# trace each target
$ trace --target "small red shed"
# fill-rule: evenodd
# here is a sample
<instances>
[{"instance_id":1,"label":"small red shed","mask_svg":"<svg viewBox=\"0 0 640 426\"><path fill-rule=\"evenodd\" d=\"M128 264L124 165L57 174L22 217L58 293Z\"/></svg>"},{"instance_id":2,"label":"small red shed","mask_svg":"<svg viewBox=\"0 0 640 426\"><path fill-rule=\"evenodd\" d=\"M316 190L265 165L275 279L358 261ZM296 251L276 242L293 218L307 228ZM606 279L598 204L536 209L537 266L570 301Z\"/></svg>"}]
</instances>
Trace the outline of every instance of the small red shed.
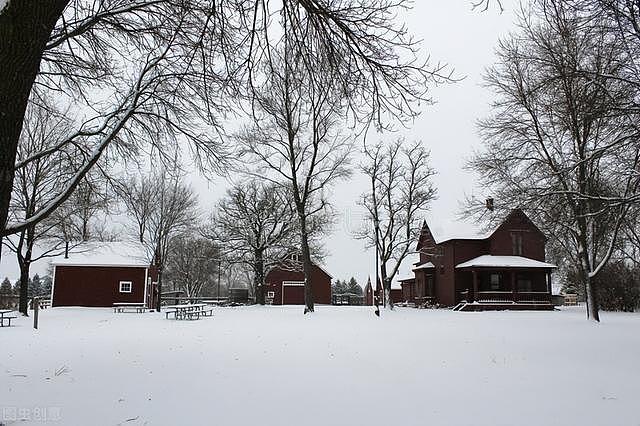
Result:
<instances>
[{"instance_id":1,"label":"small red shed","mask_svg":"<svg viewBox=\"0 0 640 426\"><path fill-rule=\"evenodd\" d=\"M299 255L294 253L287 256L276 265L269 270L265 278L266 298L273 301L274 305L304 305L304 283L305 279ZM311 279L314 298L314 303L323 304L331 304L331 284L332 276L316 263L313 263Z\"/></svg>"},{"instance_id":2,"label":"small red shed","mask_svg":"<svg viewBox=\"0 0 640 426\"><path fill-rule=\"evenodd\" d=\"M53 272L52 306L68 306L111 307L116 302L144 303L149 307L153 307L155 283L157 276L155 269L150 264L145 247L140 243L114 242L91 242L79 246L65 258L52 260Z\"/></svg>"}]
</instances>

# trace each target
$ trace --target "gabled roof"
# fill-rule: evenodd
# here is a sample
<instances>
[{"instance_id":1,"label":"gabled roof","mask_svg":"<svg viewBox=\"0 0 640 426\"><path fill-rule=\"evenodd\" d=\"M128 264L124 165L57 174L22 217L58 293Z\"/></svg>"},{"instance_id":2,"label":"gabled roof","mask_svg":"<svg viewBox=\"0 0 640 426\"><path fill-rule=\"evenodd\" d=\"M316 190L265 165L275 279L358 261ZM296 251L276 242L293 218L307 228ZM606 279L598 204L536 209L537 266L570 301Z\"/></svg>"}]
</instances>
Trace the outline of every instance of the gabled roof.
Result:
<instances>
[{"instance_id":1,"label":"gabled roof","mask_svg":"<svg viewBox=\"0 0 640 426\"><path fill-rule=\"evenodd\" d=\"M428 269L435 269L435 265L433 263L429 262L424 262L426 263L419 264L415 266L412 270L415 271L415 270Z\"/></svg>"},{"instance_id":2,"label":"gabled roof","mask_svg":"<svg viewBox=\"0 0 640 426\"><path fill-rule=\"evenodd\" d=\"M456 234L440 235L434 236L434 240L438 244L454 240L486 240L490 238L500 229L511 220L514 216L519 215L528 222L533 229L541 235L546 238L544 234L519 207L511 210L509 214L494 228L487 232L483 232L471 233L455 235Z\"/></svg>"},{"instance_id":3,"label":"gabled roof","mask_svg":"<svg viewBox=\"0 0 640 426\"><path fill-rule=\"evenodd\" d=\"M556 268L556 265L520 256L504 256L482 255L466 262L456 265L456 269L475 267L515 268L540 268L545 269Z\"/></svg>"},{"instance_id":4,"label":"gabled roof","mask_svg":"<svg viewBox=\"0 0 640 426\"><path fill-rule=\"evenodd\" d=\"M93 266L116 267L150 267L147 250L141 242L88 242L75 247L69 254L68 258L56 258L50 262L52 265L63 266Z\"/></svg>"}]
</instances>

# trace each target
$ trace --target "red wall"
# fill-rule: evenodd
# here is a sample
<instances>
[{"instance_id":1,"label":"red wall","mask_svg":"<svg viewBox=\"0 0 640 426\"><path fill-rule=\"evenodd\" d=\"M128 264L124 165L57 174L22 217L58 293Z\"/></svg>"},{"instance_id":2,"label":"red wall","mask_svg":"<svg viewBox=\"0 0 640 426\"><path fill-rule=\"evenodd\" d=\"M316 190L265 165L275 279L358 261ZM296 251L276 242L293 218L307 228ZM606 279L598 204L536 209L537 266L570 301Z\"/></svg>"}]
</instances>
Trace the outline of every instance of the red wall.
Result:
<instances>
[{"instance_id":1,"label":"red wall","mask_svg":"<svg viewBox=\"0 0 640 426\"><path fill-rule=\"evenodd\" d=\"M145 268L137 267L91 267L69 266L56 266L55 271L52 306L77 306L100 307L111 307L114 302L127 302L142 303L144 300ZM132 281L132 293L119 293L119 281Z\"/></svg>"},{"instance_id":2,"label":"red wall","mask_svg":"<svg viewBox=\"0 0 640 426\"><path fill-rule=\"evenodd\" d=\"M276 267L272 269L268 272L265 280L266 284L266 291L274 291L274 297L273 302L275 305L286 304L304 304L304 286L286 286L284 303L283 304L282 285L282 281L304 281L304 273L301 271L294 271L281 269ZM314 264L311 279L314 298L314 303L323 304L331 304L331 277Z\"/></svg>"}]
</instances>

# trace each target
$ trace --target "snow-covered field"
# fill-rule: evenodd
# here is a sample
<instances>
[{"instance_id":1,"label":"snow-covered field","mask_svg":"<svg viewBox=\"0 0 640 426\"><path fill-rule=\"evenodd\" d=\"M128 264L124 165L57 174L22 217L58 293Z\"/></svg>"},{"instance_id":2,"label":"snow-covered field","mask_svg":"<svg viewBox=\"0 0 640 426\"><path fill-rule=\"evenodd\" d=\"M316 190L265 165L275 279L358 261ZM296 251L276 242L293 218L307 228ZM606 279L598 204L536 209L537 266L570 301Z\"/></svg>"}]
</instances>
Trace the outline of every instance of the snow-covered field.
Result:
<instances>
[{"instance_id":1,"label":"snow-covered field","mask_svg":"<svg viewBox=\"0 0 640 426\"><path fill-rule=\"evenodd\" d=\"M585 321L582 308L550 312L463 313L444 310L401 309L377 319L367 307L318 307L314 315L302 317L301 307L254 307L217 309L216 316L192 322L165 320L164 314L114 314L110 309L56 308L42 311L39 331L31 329L31 319L20 318L15 327L0 329L0 414L8 425L21 416L31 418L26 424L38 424L43 418L64 425L185 425L190 424L233 425L640 425L640 314L604 314L601 325Z\"/></svg>"}]
</instances>

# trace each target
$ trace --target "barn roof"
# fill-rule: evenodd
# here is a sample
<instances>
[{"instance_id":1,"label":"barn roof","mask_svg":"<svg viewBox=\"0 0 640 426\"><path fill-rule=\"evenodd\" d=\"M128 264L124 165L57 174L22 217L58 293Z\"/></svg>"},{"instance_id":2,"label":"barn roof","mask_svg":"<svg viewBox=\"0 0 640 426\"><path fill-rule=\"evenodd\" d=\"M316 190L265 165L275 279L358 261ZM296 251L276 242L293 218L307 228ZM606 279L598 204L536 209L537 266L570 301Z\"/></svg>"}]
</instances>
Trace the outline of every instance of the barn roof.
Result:
<instances>
[{"instance_id":1,"label":"barn roof","mask_svg":"<svg viewBox=\"0 0 640 426\"><path fill-rule=\"evenodd\" d=\"M480 256L463 263L457 265L456 268L483 267L510 268L556 268L556 265L520 256L506 256L484 255Z\"/></svg>"},{"instance_id":2,"label":"barn roof","mask_svg":"<svg viewBox=\"0 0 640 426\"><path fill-rule=\"evenodd\" d=\"M55 258L50 264L62 266L90 266L133 267L148 267L150 264L147 251L143 244L138 242L88 242L75 247L69 254L68 258Z\"/></svg>"}]
</instances>

